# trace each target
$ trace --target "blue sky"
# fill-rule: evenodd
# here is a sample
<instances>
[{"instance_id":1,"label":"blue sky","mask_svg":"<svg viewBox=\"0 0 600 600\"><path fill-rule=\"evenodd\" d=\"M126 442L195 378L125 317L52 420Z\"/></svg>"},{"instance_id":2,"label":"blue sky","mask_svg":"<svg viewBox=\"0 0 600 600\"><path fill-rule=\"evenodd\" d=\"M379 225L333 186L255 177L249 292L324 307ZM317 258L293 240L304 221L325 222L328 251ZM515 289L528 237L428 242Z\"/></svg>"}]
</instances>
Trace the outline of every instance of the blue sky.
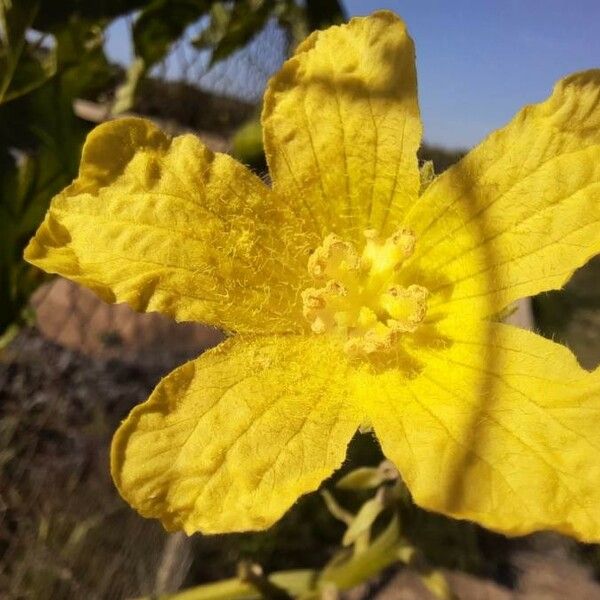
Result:
<instances>
[{"instance_id":1,"label":"blue sky","mask_svg":"<svg viewBox=\"0 0 600 600\"><path fill-rule=\"evenodd\" d=\"M427 141L449 147L467 147L473 145L493 129L502 126L523 104L540 101L548 95L555 81L574 71L600 66L600 0L344 0L350 15L368 14L378 8L392 9L404 18L416 43L420 102ZM127 47L122 35L111 35L109 51L112 55L126 56Z\"/></svg>"},{"instance_id":2,"label":"blue sky","mask_svg":"<svg viewBox=\"0 0 600 600\"><path fill-rule=\"evenodd\" d=\"M549 94L555 81L574 71L600 66L600 1L595 0L366 0L346 0L345 4L352 15L367 14L378 8L392 9L403 17L416 44L420 102L427 141L450 146L472 146L491 130L504 125L523 104L541 101Z\"/></svg>"}]
</instances>

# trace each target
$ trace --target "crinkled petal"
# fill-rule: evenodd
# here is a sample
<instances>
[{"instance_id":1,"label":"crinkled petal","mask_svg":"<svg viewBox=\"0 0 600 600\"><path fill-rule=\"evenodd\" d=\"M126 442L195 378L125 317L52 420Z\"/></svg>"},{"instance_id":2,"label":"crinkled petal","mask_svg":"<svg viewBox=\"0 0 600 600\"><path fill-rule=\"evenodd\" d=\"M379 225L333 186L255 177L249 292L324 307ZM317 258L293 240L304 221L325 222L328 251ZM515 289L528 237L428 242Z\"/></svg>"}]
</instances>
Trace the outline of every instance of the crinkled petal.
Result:
<instances>
[{"instance_id":1,"label":"crinkled petal","mask_svg":"<svg viewBox=\"0 0 600 600\"><path fill-rule=\"evenodd\" d=\"M286 207L279 205L268 187L229 156L211 152L193 134L170 138L148 120L127 117L98 126L89 136L84 147L78 180L53 199L46 218L24 253L27 260L46 271L59 274L89 287L108 302L126 302L139 311L159 311L180 320L198 321L237 331L294 331L303 325L296 293L305 274L309 245L298 221Z\"/></svg>"},{"instance_id":2,"label":"crinkled petal","mask_svg":"<svg viewBox=\"0 0 600 600\"><path fill-rule=\"evenodd\" d=\"M426 508L457 518L465 518L509 535L522 535L536 530L553 529L589 542L600 539L600 370L590 373L580 367L568 349L532 333L501 324L481 323L438 332L437 342L424 345L420 350L421 368L408 377L393 371L373 375L371 381L365 380L362 397L385 454L397 465L416 502Z\"/></svg>"},{"instance_id":3,"label":"crinkled petal","mask_svg":"<svg viewBox=\"0 0 600 600\"><path fill-rule=\"evenodd\" d=\"M324 338L283 336L242 339L237 336L215 349L175 370L160 383L148 401L134 409L115 435L112 448L112 475L123 497L144 516L160 519L167 529L211 533L263 529L281 517L299 496L313 490L343 462L348 443L361 421L359 413L348 401L346 395L346 371L332 359L338 351Z\"/></svg>"},{"instance_id":4,"label":"crinkled petal","mask_svg":"<svg viewBox=\"0 0 600 600\"><path fill-rule=\"evenodd\" d=\"M297 52L271 80L266 93L262 117L265 148L274 189L311 222L321 238L329 231L356 240L367 227L389 232L417 197L420 181L416 154L421 138L421 125L417 97L414 47L403 22L391 12L379 11L369 17L352 19L349 24L314 33L299 47Z\"/></svg>"},{"instance_id":5,"label":"crinkled petal","mask_svg":"<svg viewBox=\"0 0 600 600\"><path fill-rule=\"evenodd\" d=\"M414 210L407 215L406 223L417 233L417 248L412 261L437 281L429 287L433 294L430 305L446 313L494 314L518 298L561 287L575 270L600 251L600 69L571 75L557 84L551 97L543 103L526 107L505 128L495 132L457 164L432 183Z\"/></svg>"}]
</instances>

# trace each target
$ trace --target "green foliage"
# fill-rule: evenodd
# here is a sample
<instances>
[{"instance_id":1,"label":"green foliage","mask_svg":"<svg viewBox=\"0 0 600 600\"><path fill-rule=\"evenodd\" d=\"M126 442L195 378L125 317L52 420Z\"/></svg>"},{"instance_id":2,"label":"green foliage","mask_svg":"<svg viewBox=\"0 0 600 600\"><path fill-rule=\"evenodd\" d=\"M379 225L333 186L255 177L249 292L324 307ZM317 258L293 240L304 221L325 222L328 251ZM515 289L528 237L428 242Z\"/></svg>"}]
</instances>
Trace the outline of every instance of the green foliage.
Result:
<instances>
[{"instance_id":1,"label":"green foliage","mask_svg":"<svg viewBox=\"0 0 600 600\"><path fill-rule=\"evenodd\" d=\"M211 51L210 66L226 59L252 41L265 27L268 21L273 18L287 31L290 50L296 46L311 30L345 20L345 14L338 0L316 1L301 3L297 0L239 0L235 2L216 0L152 0L142 10L135 21L133 29L134 46L136 58L129 69L126 80L117 93L117 101L113 109L115 113L125 112L133 106L141 82L151 67L163 59L189 26L203 18L207 18L207 25L191 43L198 49Z\"/></svg>"},{"instance_id":2,"label":"green foliage","mask_svg":"<svg viewBox=\"0 0 600 600\"><path fill-rule=\"evenodd\" d=\"M344 17L337 0L301 3L296 0L239 0L235 2L208 0L60 0L0 0L0 339L11 325L25 318L24 308L32 292L40 283L42 275L21 261L23 249L43 217L51 197L76 177L81 147L90 126L75 116L73 108L75 100L94 96L114 83L116 73L106 60L103 49L103 34L107 25L117 16L139 11L133 27L133 38L136 56L125 82L118 91L113 113L131 109L140 82L151 67L162 60L190 25L206 17L207 26L194 42L197 47L210 49L212 63L225 59L252 40L271 18L276 18L289 33L290 49L315 25L324 26ZM236 144L262 159L262 147L251 148L256 136L251 126L239 136Z\"/></svg>"},{"instance_id":3,"label":"green foliage","mask_svg":"<svg viewBox=\"0 0 600 600\"><path fill-rule=\"evenodd\" d=\"M113 113L118 114L128 111L133 107L140 83L151 67L162 60L168 53L173 43L177 41L183 34L188 26L194 23L207 14L211 6L210 0L151 0L141 11L136 20L133 27L133 37L134 49L136 57L129 68L125 82L121 85L117 92L116 101L113 107Z\"/></svg>"},{"instance_id":4,"label":"green foliage","mask_svg":"<svg viewBox=\"0 0 600 600\"><path fill-rule=\"evenodd\" d=\"M0 340L10 326L26 318L24 310L30 296L42 279L42 275L21 261L23 249L46 211L50 198L76 176L82 142L90 127L73 113L74 100L92 97L113 84L116 74L107 61L103 49L103 32L113 18L139 10L133 28L133 38L136 57L129 70L126 81L118 90L113 112L118 113L132 108L140 83L150 68L165 58L174 43L181 38L188 26L205 17L207 25L194 42L197 47L211 49L211 65L226 58L250 42L273 17L287 30L290 49L311 30L343 19L344 15L338 0L299 2L295 0L239 0L235 2L208 0L60 0L0 0ZM256 143L256 127L251 124L236 137L235 146L257 167L264 164L261 142Z\"/></svg>"},{"instance_id":5,"label":"green foliage","mask_svg":"<svg viewBox=\"0 0 600 600\"><path fill-rule=\"evenodd\" d=\"M104 55L102 44L102 34L105 20L96 20L73 14L60 24L46 15L40 20L41 3L28 0L19 3L0 0L0 12L2 23L0 75L2 94L0 110L0 337L4 334L10 325L25 318L24 310L30 295L42 280L42 274L22 261L22 252L27 242L41 221L51 197L76 177L81 146L89 127L74 115L73 101L104 88L115 76ZM49 29L43 32L45 44L32 45L26 35L31 26L41 27L46 22Z\"/></svg>"},{"instance_id":6,"label":"green foliage","mask_svg":"<svg viewBox=\"0 0 600 600\"><path fill-rule=\"evenodd\" d=\"M212 48L211 65L228 57L251 41L264 27L271 17L276 18L281 26L288 31L290 47L294 47L298 43L312 30L328 26L345 19L345 14L338 0L325 0L311 1L301 4L294 0L240 0L234 3L226 2L214 2L211 8L209 25L203 30L193 43L197 48Z\"/></svg>"},{"instance_id":7,"label":"green foliage","mask_svg":"<svg viewBox=\"0 0 600 600\"><path fill-rule=\"evenodd\" d=\"M33 24L34 28L41 31L55 31L63 28L65 24L74 18L101 22L105 23L119 16L142 8L149 0L40 0L36 3L39 5L37 15Z\"/></svg>"},{"instance_id":8,"label":"green foliage","mask_svg":"<svg viewBox=\"0 0 600 600\"><path fill-rule=\"evenodd\" d=\"M167 55L172 43L180 38L188 26L197 21L208 12L211 3L206 0L153 0L144 8L135 22L133 29L133 37L136 56L142 59L147 69L161 60Z\"/></svg>"},{"instance_id":9,"label":"green foliage","mask_svg":"<svg viewBox=\"0 0 600 600\"><path fill-rule=\"evenodd\" d=\"M233 4L225 2L215 2L211 8L209 25L203 30L193 43L199 49L212 48L211 65L229 57L234 52L249 43L264 27L268 19L278 5L290 3L277 0L264 0L260 2L249 0L242 0Z\"/></svg>"},{"instance_id":10,"label":"green foliage","mask_svg":"<svg viewBox=\"0 0 600 600\"><path fill-rule=\"evenodd\" d=\"M27 41L26 33L31 26L38 10L38 2L34 0L22 0L19 4L3 0L0 4L0 102L5 102L18 97L39 86L56 72L55 53L51 50L45 50Z\"/></svg>"}]
</instances>

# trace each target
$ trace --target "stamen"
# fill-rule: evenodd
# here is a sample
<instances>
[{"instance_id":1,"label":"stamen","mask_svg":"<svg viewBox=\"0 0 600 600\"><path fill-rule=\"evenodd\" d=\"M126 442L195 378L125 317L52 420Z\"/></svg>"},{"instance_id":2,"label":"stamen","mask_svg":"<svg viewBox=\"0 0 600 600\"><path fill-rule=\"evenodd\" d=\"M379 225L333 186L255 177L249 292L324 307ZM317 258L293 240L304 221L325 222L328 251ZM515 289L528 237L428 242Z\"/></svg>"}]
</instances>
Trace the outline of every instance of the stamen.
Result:
<instances>
[{"instance_id":1,"label":"stamen","mask_svg":"<svg viewBox=\"0 0 600 600\"><path fill-rule=\"evenodd\" d=\"M399 249L404 259L410 257L414 251L416 240L413 232L407 229L401 229L392 235L390 239L393 246Z\"/></svg>"},{"instance_id":2,"label":"stamen","mask_svg":"<svg viewBox=\"0 0 600 600\"><path fill-rule=\"evenodd\" d=\"M385 309L392 319L394 328L408 332L413 332L423 320L425 316L427 308L426 300L429 294L428 290L421 286L412 284L407 289L397 285L390 287L386 293L382 295L380 300L381 306Z\"/></svg>"},{"instance_id":3,"label":"stamen","mask_svg":"<svg viewBox=\"0 0 600 600\"><path fill-rule=\"evenodd\" d=\"M308 271L322 286L304 290L302 294L304 316L310 322L312 331L317 334L331 332L346 338L344 348L350 355L366 355L390 350L404 335L414 332L426 316L428 290L419 284L403 285L401 265L414 253L415 237L411 230L401 229L386 239L381 239L376 230L364 231L365 245L360 256L351 243L343 240L334 234L329 234L311 256L308 263Z\"/></svg>"},{"instance_id":4,"label":"stamen","mask_svg":"<svg viewBox=\"0 0 600 600\"><path fill-rule=\"evenodd\" d=\"M405 229L400 229L393 234L388 238L382 241L375 230L368 230L363 233L367 241L361 258L363 267L380 272L384 272L393 269L399 268L405 260L411 256L414 251L415 243L415 237L411 230Z\"/></svg>"},{"instance_id":5,"label":"stamen","mask_svg":"<svg viewBox=\"0 0 600 600\"><path fill-rule=\"evenodd\" d=\"M358 269L359 259L355 249L352 244L343 240L334 234L329 234L324 240L322 245L316 249L309 259L308 266L309 273L318 279L328 276L335 277L346 272Z\"/></svg>"}]
</instances>

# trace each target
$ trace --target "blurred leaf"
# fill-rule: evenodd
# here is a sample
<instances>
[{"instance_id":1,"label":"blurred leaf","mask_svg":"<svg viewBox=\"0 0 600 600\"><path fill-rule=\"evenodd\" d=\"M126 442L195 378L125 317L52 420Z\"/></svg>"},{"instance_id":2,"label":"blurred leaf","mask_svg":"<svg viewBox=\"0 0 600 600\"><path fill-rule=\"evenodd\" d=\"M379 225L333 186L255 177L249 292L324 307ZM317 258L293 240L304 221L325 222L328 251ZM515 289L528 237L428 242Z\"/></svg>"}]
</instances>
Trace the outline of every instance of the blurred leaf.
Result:
<instances>
[{"instance_id":1,"label":"blurred leaf","mask_svg":"<svg viewBox=\"0 0 600 600\"><path fill-rule=\"evenodd\" d=\"M94 24L83 21L72 21L56 33L58 65L57 74L40 87L20 99L18 106L7 105L0 115L0 136L5 137L11 147L19 148L38 162L38 178L44 194L47 190L47 181L51 181L60 173L60 186L71 180L77 173L81 145L90 126L76 117L73 111L74 98L83 97L93 89L100 89L108 83L112 73L103 53L101 41ZM73 60L77 54L80 60Z\"/></svg>"},{"instance_id":2,"label":"blurred leaf","mask_svg":"<svg viewBox=\"0 0 600 600\"><path fill-rule=\"evenodd\" d=\"M25 34L32 24L39 7L39 0L0 0L0 28L3 47L6 47L11 54L18 54L20 45L24 44Z\"/></svg>"},{"instance_id":3,"label":"blurred leaf","mask_svg":"<svg viewBox=\"0 0 600 600\"><path fill-rule=\"evenodd\" d=\"M54 169L42 156L34 158L22 154L16 159L8 160L4 158L0 175L0 336L4 333L10 325L21 320L24 316L23 311L31 294L46 277L43 273L22 261L22 251L26 242L43 217L50 195L58 191L57 185L51 185ZM47 152L46 157L50 163L54 163L54 158ZM66 181L62 179L58 185L63 185Z\"/></svg>"},{"instance_id":4,"label":"blurred leaf","mask_svg":"<svg viewBox=\"0 0 600 600\"><path fill-rule=\"evenodd\" d=\"M136 55L143 60L147 68L164 58L173 43L179 39L189 25L195 22L208 12L211 3L206 0L153 0L144 8L135 22L133 30L133 36Z\"/></svg>"},{"instance_id":5,"label":"blurred leaf","mask_svg":"<svg viewBox=\"0 0 600 600\"><path fill-rule=\"evenodd\" d=\"M311 31L325 28L333 24L338 24L347 20L347 15L340 0L306 0L305 5L305 9L307 14L308 26Z\"/></svg>"},{"instance_id":6,"label":"blurred leaf","mask_svg":"<svg viewBox=\"0 0 600 600\"><path fill-rule=\"evenodd\" d=\"M25 315L24 310L31 294L44 279L43 273L25 263L22 258L23 248L43 218L51 197L70 182L77 174L81 147L90 125L76 117L73 111L74 99L102 89L110 82L113 72L104 55L102 28L99 22L73 17L61 27L56 27L54 33L55 43L56 73L37 87L0 106L0 335L13 323L22 321Z\"/></svg>"},{"instance_id":7,"label":"blurred leaf","mask_svg":"<svg viewBox=\"0 0 600 600\"><path fill-rule=\"evenodd\" d=\"M377 494L375 497L367 501L363 504L355 517L350 524L343 538L342 543L345 547L351 545L358 541L362 537L368 539L368 535L375 521L385 508L385 504L381 494Z\"/></svg>"},{"instance_id":8,"label":"blurred leaf","mask_svg":"<svg viewBox=\"0 0 600 600\"><path fill-rule=\"evenodd\" d=\"M16 243L20 236L19 218L14 209L22 203L19 197L23 192L19 187L26 188L30 183L29 169L25 162L18 166L16 164L9 170L3 169L0 175L0 182L2 193L0 200L0 337L4 334L14 322L20 320L21 313L30 295L37 287L44 277L42 273L26 264L22 259L20 253L21 247ZM12 197L16 199L12 207L8 206L4 199Z\"/></svg>"},{"instance_id":9,"label":"blurred leaf","mask_svg":"<svg viewBox=\"0 0 600 600\"><path fill-rule=\"evenodd\" d=\"M322 490L321 494L330 513L337 519L349 525L351 524L354 518L353 514L342 507L328 490Z\"/></svg>"},{"instance_id":10,"label":"blurred leaf","mask_svg":"<svg viewBox=\"0 0 600 600\"><path fill-rule=\"evenodd\" d=\"M386 482L398 479L398 473L392 462L385 460L377 467L361 467L350 472L339 480L336 485L336 488L353 490L370 489L377 487Z\"/></svg>"},{"instance_id":11,"label":"blurred leaf","mask_svg":"<svg viewBox=\"0 0 600 600\"><path fill-rule=\"evenodd\" d=\"M133 107L138 88L145 75L152 66L163 59L168 53L173 43L177 41L183 34L186 28L197 21L209 11L211 0L152 0L141 12L135 22L133 29L133 38L136 57L127 71L125 80L117 89L115 101L112 110L113 114L120 114L129 110Z\"/></svg>"},{"instance_id":12,"label":"blurred leaf","mask_svg":"<svg viewBox=\"0 0 600 600\"><path fill-rule=\"evenodd\" d=\"M397 552L402 543L398 518L394 516L384 531L360 554L343 553L334 558L322 572L319 578L319 584L322 588L327 584L334 584L338 589L343 590L349 589L371 578L390 565L398 561Z\"/></svg>"},{"instance_id":13,"label":"blurred leaf","mask_svg":"<svg viewBox=\"0 0 600 600\"><path fill-rule=\"evenodd\" d=\"M238 578L234 578L197 586L172 594L161 595L159 600L258 600L266 598L275 598L275 596L266 594L251 584ZM264 578L267 582L280 589L294 598L308 598L307 591L314 589L314 582L316 578L316 574L313 570L305 569L282 571L274 573ZM146 596L136 600L151 600L158 597L154 596ZM311 594L310 598L318 598Z\"/></svg>"},{"instance_id":14,"label":"blurred leaf","mask_svg":"<svg viewBox=\"0 0 600 600\"><path fill-rule=\"evenodd\" d=\"M64 24L73 18L108 21L122 15L130 13L141 8L148 3L147 0L40 0L38 12L32 26L39 31L53 32L57 28L62 28Z\"/></svg>"},{"instance_id":15,"label":"blurred leaf","mask_svg":"<svg viewBox=\"0 0 600 600\"><path fill-rule=\"evenodd\" d=\"M29 154L40 146L50 146L62 156L55 157L55 162L68 165L69 175L76 173L81 140L89 126L75 117L73 111L74 98L82 98L106 88L114 77L114 71L104 57L102 31L95 22L74 19L55 32L57 59L57 73L41 86L13 102L0 106L0 142L6 147L13 148Z\"/></svg>"},{"instance_id":16,"label":"blurred leaf","mask_svg":"<svg viewBox=\"0 0 600 600\"><path fill-rule=\"evenodd\" d=\"M208 24L192 43L196 48L201 49L210 48L217 45L224 36L227 28L231 19L231 14L232 10L228 3L216 1L211 7L209 13L210 19Z\"/></svg>"},{"instance_id":17,"label":"blurred leaf","mask_svg":"<svg viewBox=\"0 0 600 600\"><path fill-rule=\"evenodd\" d=\"M307 20L306 11L304 7L299 5L293 0L277 0L273 15L278 19L280 26L287 30L290 38L290 50L293 50L301 41L307 37L310 32Z\"/></svg>"},{"instance_id":18,"label":"blurred leaf","mask_svg":"<svg viewBox=\"0 0 600 600\"><path fill-rule=\"evenodd\" d=\"M56 56L53 49L41 52L36 47L31 44L25 44L22 52L12 74L12 78L5 89L1 99L3 103L19 97L40 86L56 72Z\"/></svg>"},{"instance_id":19,"label":"blurred leaf","mask_svg":"<svg viewBox=\"0 0 600 600\"><path fill-rule=\"evenodd\" d=\"M211 20L206 29L192 42L194 46L200 49L212 47L211 66L228 57L233 53L248 44L264 27L275 7L275 0L240 0L233 4L226 2L216 2L212 7L210 13Z\"/></svg>"},{"instance_id":20,"label":"blurred leaf","mask_svg":"<svg viewBox=\"0 0 600 600\"><path fill-rule=\"evenodd\" d=\"M44 48L41 44L35 45L27 42L26 35L35 17L39 4L37 0L21 0L17 2L9 0L0 0L0 102L5 102L18 97L37 87L53 75L56 70L56 60L53 48Z\"/></svg>"}]
</instances>

